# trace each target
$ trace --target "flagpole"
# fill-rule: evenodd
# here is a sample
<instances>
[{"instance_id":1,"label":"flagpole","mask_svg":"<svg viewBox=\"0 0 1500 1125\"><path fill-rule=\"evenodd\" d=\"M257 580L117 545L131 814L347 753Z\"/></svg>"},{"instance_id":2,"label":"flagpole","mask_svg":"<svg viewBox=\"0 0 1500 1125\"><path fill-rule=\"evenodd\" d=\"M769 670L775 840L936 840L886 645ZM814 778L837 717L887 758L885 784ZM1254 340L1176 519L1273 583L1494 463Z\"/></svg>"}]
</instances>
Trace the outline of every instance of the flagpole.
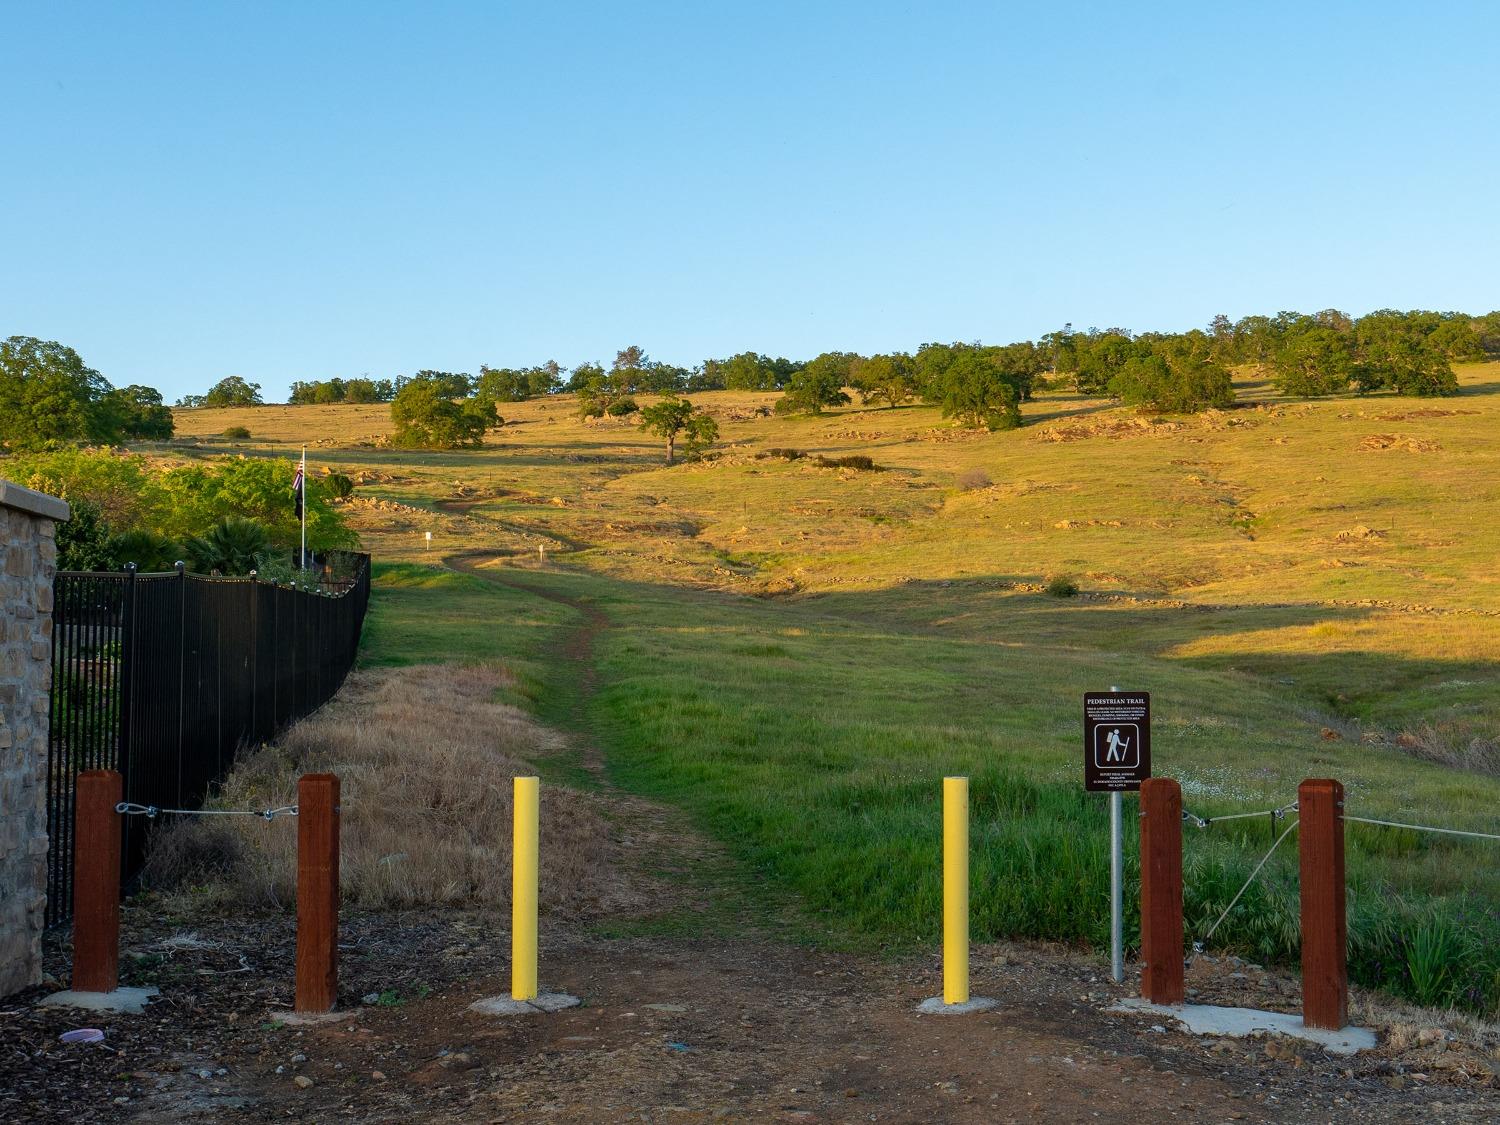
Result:
<instances>
[{"instance_id":1,"label":"flagpole","mask_svg":"<svg viewBox=\"0 0 1500 1125\"><path fill-rule=\"evenodd\" d=\"M306 530L307 496L306 455L306 447L303 447L302 452L301 470L302 482L301 487L302 491L301 500L301 550L300 563L302 571L306 571Z\"/></svg>"}]
</instances>

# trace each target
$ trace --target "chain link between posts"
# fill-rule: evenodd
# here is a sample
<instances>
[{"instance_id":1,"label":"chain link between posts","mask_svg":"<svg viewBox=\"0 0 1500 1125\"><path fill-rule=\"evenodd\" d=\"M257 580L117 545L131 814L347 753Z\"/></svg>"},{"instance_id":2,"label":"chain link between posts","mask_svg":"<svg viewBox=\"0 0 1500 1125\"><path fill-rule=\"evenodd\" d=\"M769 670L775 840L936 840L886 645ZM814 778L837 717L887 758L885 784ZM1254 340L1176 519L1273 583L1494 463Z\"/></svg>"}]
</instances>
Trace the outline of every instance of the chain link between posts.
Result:
<instances>
[{"instance_id":1,"label":"chain link between posts","mask_svg":"<svg viewBox=\"0 0 1500 1125\"><path fill-rule=\"evenodd\" d=\"M269 822L281 816L298 816L298 805L293 805L257 810L205 809L186 809L164 808L152 805L145 805L132 802L119 802L115 807L115 813L123 815L143 815L150 819L154 819L159 815L228 816L252 816Z\"/></svg>"}]
</instances>

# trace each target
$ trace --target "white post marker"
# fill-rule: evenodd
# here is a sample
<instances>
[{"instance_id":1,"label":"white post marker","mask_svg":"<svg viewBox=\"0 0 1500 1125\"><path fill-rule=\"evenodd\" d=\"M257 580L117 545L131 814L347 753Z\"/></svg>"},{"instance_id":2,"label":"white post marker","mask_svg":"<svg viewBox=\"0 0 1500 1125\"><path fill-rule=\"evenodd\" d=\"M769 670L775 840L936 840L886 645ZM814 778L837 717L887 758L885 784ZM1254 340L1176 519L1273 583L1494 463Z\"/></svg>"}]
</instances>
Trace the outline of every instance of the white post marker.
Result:
<instances>
[{"instance_id":1,"label":"white post marker","mask_svg":"<svg viewBox=\"0 0 1500 1125\"><path fill-rule=\"evenodd\" d=\"M425 532L426 549L430 550L432 537L432 533L430 530Z\"/></svg>"}]
</instances>

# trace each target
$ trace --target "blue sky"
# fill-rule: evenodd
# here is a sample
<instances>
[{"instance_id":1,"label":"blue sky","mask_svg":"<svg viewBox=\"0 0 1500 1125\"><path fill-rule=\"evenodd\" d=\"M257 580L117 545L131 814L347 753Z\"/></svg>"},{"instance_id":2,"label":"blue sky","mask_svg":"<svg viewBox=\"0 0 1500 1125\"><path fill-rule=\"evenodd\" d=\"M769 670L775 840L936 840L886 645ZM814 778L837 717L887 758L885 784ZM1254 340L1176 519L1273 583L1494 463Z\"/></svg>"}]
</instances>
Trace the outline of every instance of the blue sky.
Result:
<instances>
[{"instance_id":1,"label":"blue sky","mask_svg":"<svg viewBox=\"0 0 1500 1125\"><path fill-rule=\"evenodd\" d=\"M628 343L682 365L747 349L803 359L826 349L908 350L927 340L1030 338L1064 324L1172 329L1204 324L1214 314L1392 306L1485 311L1500 306L1500 81L1493 66L1500 11L1497 4L408 4L7 3L0 7L0 127L9 160L0 184L0 332L62 340L116 384L148 382L174 398L238 373L279 399L292 379L606 359Z\"/></svg>"}]
</instances>

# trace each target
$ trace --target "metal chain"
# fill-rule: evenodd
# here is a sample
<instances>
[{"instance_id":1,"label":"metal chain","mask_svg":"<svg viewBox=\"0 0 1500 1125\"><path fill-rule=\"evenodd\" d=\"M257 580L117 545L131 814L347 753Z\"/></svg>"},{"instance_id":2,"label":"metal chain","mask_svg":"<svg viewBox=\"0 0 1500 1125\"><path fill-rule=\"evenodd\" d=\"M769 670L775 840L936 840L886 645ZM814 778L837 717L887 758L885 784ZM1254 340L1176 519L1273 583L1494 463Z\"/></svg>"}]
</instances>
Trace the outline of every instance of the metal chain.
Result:
<instances>
[{"instance_id":1,"label":"metal chain","mask_svg":"<svg viewBox=\"0 0 1500 1125\"><path fill-rule=\"evenodd\" d=\"M144 815L151 819L163 814L205 816L214 815L237 816L251 816L270 821L279 816L298 816L298 806L294 805L258 810L182 809L166 808L129 802L121 802L115 805L115 812L124 815Z\"/></svg>"}]
</instances>

